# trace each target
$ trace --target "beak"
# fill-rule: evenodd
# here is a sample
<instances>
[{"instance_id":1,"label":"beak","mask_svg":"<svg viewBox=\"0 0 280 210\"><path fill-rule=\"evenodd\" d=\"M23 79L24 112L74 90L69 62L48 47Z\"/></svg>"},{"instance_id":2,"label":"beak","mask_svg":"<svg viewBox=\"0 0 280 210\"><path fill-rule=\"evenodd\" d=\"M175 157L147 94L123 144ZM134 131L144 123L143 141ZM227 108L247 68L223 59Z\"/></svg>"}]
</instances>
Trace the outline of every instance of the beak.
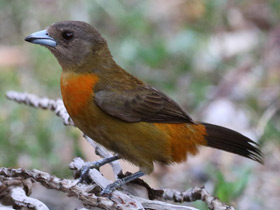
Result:
<instances>
[{"instance_id":1,"label":"beak","mask_svg":"<svg viewBox=\"0 0 280 210\"><path fill-rule=\"evenodd\" d=\"M55 40L51 37L48 34L47 30L46 29L44 30L40 30L42 31L35 32L31 34L25 38L25 41L36 44L38 44L46 46L55 47L57 44Z\"/></svg>"}]
</instances>

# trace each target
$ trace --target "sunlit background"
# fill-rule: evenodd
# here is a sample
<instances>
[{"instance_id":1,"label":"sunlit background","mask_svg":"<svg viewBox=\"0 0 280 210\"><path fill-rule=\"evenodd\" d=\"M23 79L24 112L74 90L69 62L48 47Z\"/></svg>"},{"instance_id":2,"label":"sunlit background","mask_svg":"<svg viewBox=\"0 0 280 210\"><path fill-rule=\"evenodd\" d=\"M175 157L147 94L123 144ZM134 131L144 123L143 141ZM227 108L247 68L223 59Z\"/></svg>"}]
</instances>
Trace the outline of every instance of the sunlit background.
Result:
<instances>
[{"instance_id":1,"label":"sunlit background","mask_svg":"<svg viewBox=\"0 0 280 210\"><path fill-rule=\"evenodd\" d=\"M280 199L280 126L279 116L280 74L280 1L276 0L227 1L221 0L137 0L123 1L85 0L81 1L69 0L44 0L32 1L0 0L0 158L0 166L9 167L36 168L63 177L71 177L71 173L68 169L68 163L77 155L89 160L97 159L93 151L82 137L78 129L63 126L62 120L49 111L38 110L9 101L5 97L5 91L12 90L31 93L55 99L60 97L59 77L61 70L56 60L47 49L24 42L24 37L57 21L66 20L80 20L91 23L107 40L116 62L129 72L166 93L180 104L196 120L210 122L229 127L251 137L259 143L265 156L265 166L234 155L202 147L199 156L189 158L187 163L170 166L157 165L154 173L143 178L154 188L171 188L179 190L185 190L192 187L205 185L208 190L225 202L231 203L238 209L276 209ZM60 198L56 202L39 189L32 194L44 200L55 209L73 209L73 204L69 207ZM126 172L138 170L127 163L122 163ZM201 201L190 204L201 209L207 209ZM103 171L107 177L112 177L112 172L108 166Z\"/></svg>"}]
</instances>

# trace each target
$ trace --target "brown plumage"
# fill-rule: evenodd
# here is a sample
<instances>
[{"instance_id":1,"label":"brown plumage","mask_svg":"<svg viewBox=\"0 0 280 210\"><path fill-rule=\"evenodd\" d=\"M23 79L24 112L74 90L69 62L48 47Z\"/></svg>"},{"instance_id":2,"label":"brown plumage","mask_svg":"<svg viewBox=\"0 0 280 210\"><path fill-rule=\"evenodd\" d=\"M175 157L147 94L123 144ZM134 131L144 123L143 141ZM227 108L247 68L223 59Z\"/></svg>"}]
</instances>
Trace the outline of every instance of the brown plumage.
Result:
<instances>
[{"instance_id":1,"label":"brown plumage","mask_svg":"<svg viewBox=\"0 0 280 210\"><path fill-rule=\"evenodd\" d=\"M257 144L248 138L232 130L218 126L204 123L194 122L182 108L175 102L163 93L132 76L115 63L108 48L106 40L91 26L83 22L75 21L64 21L53 24L43 31L32 34L25 40L46 46L55 56L62 67L61 82L61 92L65 106L75 124L79 128L87 135L110 150L118 154L122 158L126 159L140 167L141 171L149 173L153 171L153 162L159 162L167 164L186 160L188 154L197 154L197 148L202 145L219 149L243 156L262 163L262 155Z\"/></svg>"}]
</instances>

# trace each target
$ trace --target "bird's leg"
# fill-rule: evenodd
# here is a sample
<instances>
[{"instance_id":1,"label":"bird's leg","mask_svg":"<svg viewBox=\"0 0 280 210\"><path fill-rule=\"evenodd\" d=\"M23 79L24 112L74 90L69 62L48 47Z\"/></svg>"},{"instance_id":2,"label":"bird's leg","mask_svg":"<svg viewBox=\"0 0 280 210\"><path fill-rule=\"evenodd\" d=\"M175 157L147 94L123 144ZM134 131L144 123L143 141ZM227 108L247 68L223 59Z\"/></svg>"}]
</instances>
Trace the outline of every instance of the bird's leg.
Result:
<instances>
[{"instance_id":1,"label":"bird's leg","mask_svg":"<svg viewBox=\"0 0 280 210\"><path fill-rule=\"evenodd\" d=\"M146 174L140 170L137 172L132 174L125 177L121 179L119 179L112 183L108 185L101 191L101 195L108 195L117 188L123 185L140 177Z\"/></svg>"},{"instance_id":2,"label":"bird's leg","mask_svg":"<svg viewBox=\"0 0 280 210\"><path fill-rule=\"evenodd\" d=\"M87 180L88 176L88 173L90 169L94 168L98 170L99 170L100 167L106 164L114 161L119 159L119 157L117 154L116 156L112 156L110 157L104 158L100 160L92 162L87 162L80 170L80 175L78 183L82 183L83 181Z\"/></svg>"}]
</instances>

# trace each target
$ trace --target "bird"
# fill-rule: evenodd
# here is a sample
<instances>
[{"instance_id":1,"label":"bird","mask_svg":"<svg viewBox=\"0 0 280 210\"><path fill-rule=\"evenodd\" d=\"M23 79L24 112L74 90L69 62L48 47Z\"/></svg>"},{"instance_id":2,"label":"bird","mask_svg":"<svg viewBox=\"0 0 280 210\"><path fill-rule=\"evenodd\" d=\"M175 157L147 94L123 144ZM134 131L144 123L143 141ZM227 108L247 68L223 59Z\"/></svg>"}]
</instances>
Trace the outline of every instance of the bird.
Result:
<instances>
[{"instance_id":1,"label":"bird","mask_svg":"<svg viewBox=\"0 0 280 210\"><path fill-rule=\"evenodd\" d=\"M122 185L142 176L153 172L155 161L166 165L186 161L189 155L197 155L199 146L204 146L229 152L248 158L263 164L263 155L257 143L236 131L220 126L193 120L183 108L161 91L140 80L126 71L116 63L111 54L106 40L94 27L87 23L80 21L59 21L47 27L43 30L33 33L26 37L25 41L47 47L56 58L62 69L60 80L60 86L62 98L67 111L75 124L82 132L115 154L116 155L99 162L98 166L122 158L139 167L139 171L115 181L104 188L100 194L107 195Z\"/></svg>"}]
</instances>

